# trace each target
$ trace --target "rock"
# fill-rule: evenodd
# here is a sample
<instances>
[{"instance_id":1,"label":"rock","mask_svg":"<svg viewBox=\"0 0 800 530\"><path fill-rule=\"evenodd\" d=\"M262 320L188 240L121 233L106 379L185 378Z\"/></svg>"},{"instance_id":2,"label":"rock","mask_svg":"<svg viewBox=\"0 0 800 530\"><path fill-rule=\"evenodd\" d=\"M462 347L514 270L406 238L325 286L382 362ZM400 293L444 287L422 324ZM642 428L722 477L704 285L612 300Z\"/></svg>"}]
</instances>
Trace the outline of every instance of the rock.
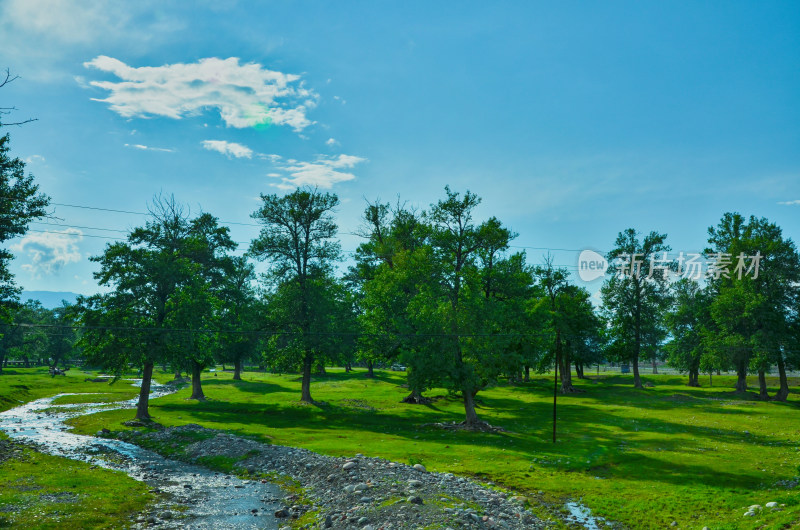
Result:
<instances>
[{"instance_id":1,"label":"rock","mask_svg":"<svg viewBox=\"0 0 800 530\"><path fill-rule=\"evenodd\" d=\"M149 516L146 520L147 523L149 524L153 524L157 523L157 520L155 516Z\"/></svg>"},{"instance_id":2,"label":"rock","mask_svg":"<svg viewBox=\"0 0 800 530\"><path fill-rule=\"evenodd\" d=\"M345 493L353 493L355 489L355 486L353 485L346 485L344 489Z\"/></svg>"},{"instance_id":3,"label":"rock","mask_svg":"<svg viewBox=\"0 0 800 530\"><path fill-rule=\"evenodd\" d=\"M326 528L330 528L332 525L332 518L330 514L327 514L324 521L324 527Z\"/></svg>"},{"instance_id":4,"label":"rock","mask_svg":"<svg viewBox=\"0 0 800 530\"><path fill-rule=\"evenodd\" d=\"M767 508L774 509L778 507L778 503L776 502L769 502L765 504L766 509Z\"/></svg>"},{"instance_id":5,"label":"rock","mask_svg":"<svg viewBox=\"0 0 800 530\"><path fill-rule=\"evenodd\" d=\"M757 504L753 505L751 505L748 509L748 511L754 511L752 512L758 511L762 511L762 506Z\"/></svg>"},{"instance_id":6,"label":"rock","mask_svg":"<svg viewBox=\"0 0 800 530\"><path fill-rule=\"evenodd\" d=\"M367 525L363 527L362 530L374 530L374 527L371 525Z\"/></svg>"},{"instance_id":7,"label":"rock","mask_svg":"<svg viewBox=\"0 0 800 530\"><path fill-rule=\"evenodd\" d=\"M168 511L165 511L161 513L159 517L162 519L167 520L172 519L173 515L172 512Z\"/></svg>"},{"instance_id":8,"label":"rock","mask_svg":"<svg viewBox=\"0 0 800 530\"><path fill-rule=\"evenodd\" d=\"M414 504L420 505L424 504L424 503L421 497L417 496L410 496L407 498L407 502Z\"/></svg>"},{"instance_id":9,"label":"rock","mask_svg":"<svg viewBox=\"0 0 800 530\"><path fill-rule=\"evenodd\" d=\"M426 472L426 468L422 464L416 463L418 464L414 464L413 468L418 471L422 472Z\"/></svg>"},{"instance_id":10,"label":"rock","mask_svg":"<svg viewBox=\"0 0 800 530\"><path fill-rule=\"evenodd\" d=\"M678 525L677 521L672 521L670 525L672 527L677 527Z\"/></svg>"},{"instance_id":11,"label":"rock","mask_svg":"<svg viewBox=\"0 0 800 530\"><path fill-rule=\"evenodd\" d=\"M368 522L368 518L366 517L362 517L358 520L357 524L362 525L366 524Z\"/></svg>"},{"instance_id":12,"label":"rock","mask_svg":"<svg viewBox=\"0 0 800 530\"><path fill-rule=\"evenodd\" d=\"M367 484L363 483L360 483L355 486L354 491L357 492L363 491L367 489L369 489L368 488Z\"/></svg>"},{"instance_id":13,"label":"rock","mask_svg":"<svg viewBox=\"0 0 800 530\"><path fill-rule=\"evenodd\" d=\"M346 471L352 469L356 467L357 465L356 463L351 461L352 462L346 462L346 463L342 465L342 469Z\"/></svg>"},{"instance_id":14,"label":"rock","mask_svg":"<svg viewBox=\"0 0 800 530\"><path fill-rule=\"evenodd\" d=\"M274 512L274 516L278 518L284 518L289 516L289 512L284 508L280 508L282 509L279 509Z\"/></svg>"},{"instance_id":15,"label":"rock","mask_svg":"<svg viewBox=\"0 0 800 530\"><path fill-rule=\"evenodd\" d=\"M408 481L409 486L417 488L423 486L423 482L418 480L412 479Z\"/></svg>"},{"instance_id":16,"label":"rock","mask_svg":"<svg viewBox=\"0 0 800 530\"><path fill-rule=\"evenodd\" d=\"M525 503L527 500L526 496L516 495L512 496L509 500L513 502Z\"/></svg>"}]
</instances>

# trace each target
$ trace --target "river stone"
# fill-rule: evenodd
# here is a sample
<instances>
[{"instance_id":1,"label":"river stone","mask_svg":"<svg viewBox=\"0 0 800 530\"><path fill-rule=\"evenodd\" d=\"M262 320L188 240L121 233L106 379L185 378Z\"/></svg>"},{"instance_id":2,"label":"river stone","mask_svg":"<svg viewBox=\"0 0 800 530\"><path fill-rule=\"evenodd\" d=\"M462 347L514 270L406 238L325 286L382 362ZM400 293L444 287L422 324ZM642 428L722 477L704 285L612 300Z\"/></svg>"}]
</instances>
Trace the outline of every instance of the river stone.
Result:
<instances>
[{"instance_id":1,"label":"river stone","mask_svg":"<svg viewBox=\"0 0 800 530\"><path fill-rule=\"evenodd\" d=\"M354 491L357 492L363 491L367 489L368 488L367 484L363 483L360 483L355 486Z\"/></svg>"},{"instance_id":2,"label":"river stone","mask_svg":"<svg viewBox=\"0 0 800 530\"><path fill-rule=\"evenodd\" d=\"M354 462L346 462L342 467L343 470L349 470L354 468L357 464Z\"/></svg>"},{"instance_id":3,"label":"river stone","mask_svg":"<svg viewBox=\"0 0 800 530\"><path fill-rule=\"evenodd\" d=\"M422 464L416 463L418 464L414 464L413 468L418 471L422 472L426 472L426 468Z\"/></svg>"},{"instance_id":4,"label":"river stone","mask_svg":"<svg viewBox=\"0 0 800 530\"><path fill-rule=\"evenodd\" d=\"M283 518L288 516L289 515L288 511L284 508L280 508L282 509L279 509L274 512L274 516L278 518Z\"/></svg>"},{"instance_id":5,"label":"river stone","mask_svg":"<svg viewBox=\"0 0 800 530\"><path fill-rule=\"evenodd\" d=\"M423 486L423 482L419 480L413 479L412 479L408 481L410 487L419 487Z\"/></svg>"},{"instance_id":6,"label":"river stone","mask_svg":"<svg viewBox=\"0 0 800 530\"><path fill-rule=\"evenodd\" d=\"M424 503L421 497L417 496L410 496L407 498L407 502L414 504L421 505Z\"/></svg>"},{"instance_id":7,"label":"river stone","mask_svg":"<svg viewBox=\"0 0 800 530\"><path fill-rule=\"evenodd\" d=\"M767 508L774 509L778 507L778 503L776 502L769 502L765 504L766 509Z\"/></svg>"},{"instance_id":8,"label":"river stone","mask_svg":"<svg viewBox=\"0 0 800 530\"><path fill-rule=\"evenodd\" d=\"M169 511L165 511L160 514L160 518L166 520L168 520L172 518L173 516L173 514Z\"/></svg>"}]
</instances>

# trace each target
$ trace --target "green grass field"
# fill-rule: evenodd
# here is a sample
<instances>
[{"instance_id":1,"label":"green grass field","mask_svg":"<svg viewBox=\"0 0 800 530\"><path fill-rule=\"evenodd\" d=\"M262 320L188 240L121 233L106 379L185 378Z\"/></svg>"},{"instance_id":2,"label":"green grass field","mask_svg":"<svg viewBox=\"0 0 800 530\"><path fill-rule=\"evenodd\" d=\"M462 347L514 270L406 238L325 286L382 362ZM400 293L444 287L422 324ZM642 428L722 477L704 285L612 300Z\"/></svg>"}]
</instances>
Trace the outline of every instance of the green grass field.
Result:
<instances>
[{"instance_id":1,"label":"green grass field","mask_svg":"<svg viewBox=\"0 0 800 530\"><path fill-rule=\"evenodd\" d=\"M191 423L257 437L272 443L302 447L331 455L351 455L358 452L404 462L421 462L430 470L475 476L552 503L569 499L580 500L597 514L633 528L664 528L676 520L681 528L786 528L800 524L800 488L789 489L780 483L800 476L800 397L797 379L790 381L793 390L788 403L762 402L732 392L733 378L714 377L714 387L688 388L684 376L645 376L655 387L634 391L630 376L612 376L576 382L583 393L559 397L559 440L551 443L552 379L542 376L525 385L497 387L479 394L481 418L509 431L497 434L443 430L426 424L462 420L462 403L439 389L426 394L439 397L429 407L399 403L407 393L402 374L378 371L376 379L365 379L363 371L348 374L332 369L328 375L316 377L311 389L315 399L327 403L316 407L299 403L298 376L245 373L243 382L234 382L229 373L204 374L204 390L210 401L200 403L187 400L189 388L151 402L151 413L158 422L168 426ZM71 382L68 377L29 385L29 393L79 392L82 385L89 385L93 392L125 394L121 385ZM71 420L78 432L93 433L103 427L118 431L133 414L132 410L107 412ZM748 506L773 501L786 505L779 512L766 510L755 517L743 517ZM7 394L10 378L1 376L0 399ZM46 388L51 384L64 385L64 389Z\"/></svg>"}]
</instances>

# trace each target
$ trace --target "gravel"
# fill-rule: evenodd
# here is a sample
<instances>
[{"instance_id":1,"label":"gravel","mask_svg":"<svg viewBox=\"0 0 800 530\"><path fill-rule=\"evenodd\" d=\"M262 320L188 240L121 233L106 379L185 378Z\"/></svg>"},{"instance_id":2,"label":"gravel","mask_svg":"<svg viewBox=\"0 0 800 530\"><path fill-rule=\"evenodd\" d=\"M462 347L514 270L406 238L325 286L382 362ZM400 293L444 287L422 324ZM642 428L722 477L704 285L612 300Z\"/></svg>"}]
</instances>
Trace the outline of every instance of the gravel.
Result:
<instances>
[{"instance_id":1,"label":"gravel","mask_svg":"<svg viewBox=\"0 0 800 530\"><path fill-rule=\"evenodd\" d=\"M420 465L412 466L357 454L349 458L330 457L303 449L266 444L190 424L145 434L120 433L128 442L141 443L147 440L168 444L173 440L185 440L188 432L195 438L206 438L186 446L184 455L191 460L208 456L245 457L236 464L238 472L252 476L258 484L262 477L290 477L300 489L294 488L283 500L285 506L273 514L282 521L298 518L306 514L304 528L339 528L384 530L435 526L454 529L472 528L525 529L547 528L553 524L541 520L524 507L525 497L491 488L470 479L447 473L428 472Z\"/></svg>"}]
</instances>

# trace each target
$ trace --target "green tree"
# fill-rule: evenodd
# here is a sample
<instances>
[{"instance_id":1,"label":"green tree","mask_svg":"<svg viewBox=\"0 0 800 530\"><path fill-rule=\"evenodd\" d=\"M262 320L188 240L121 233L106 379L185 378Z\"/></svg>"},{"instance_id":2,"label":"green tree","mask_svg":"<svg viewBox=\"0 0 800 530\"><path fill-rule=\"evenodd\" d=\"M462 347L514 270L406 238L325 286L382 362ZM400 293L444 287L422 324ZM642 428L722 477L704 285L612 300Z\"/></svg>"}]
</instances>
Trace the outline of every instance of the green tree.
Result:
<instances>
[{"instance_id":1,"label":"green tree","mask_svg":"<svg viewBox=\"0 0 800 530\"><path fill-rule=\"evenodd\" d=\"M644 351L657 349L663 337L663 316L669 304L668 272L674 265L665 257L670 248L665 242L667 235L651 232L641 242L633 227L618 234L614 249L607 255L610 265L608 271L610 275L601 289L604 310L612 329L613 345L609 351L615 352L621 360L630 361L633 367L635 388L642 388L638 365Z\"/></svg>"},{"instance_id":2,"label":"green tree","mask_svg":"<svg viewBox=\"0 0 800 530\"><path fill-rule=\"evenodd\" d=\"M672 306L666 317L667 328L671 339L665 346L668 363L682 372L687 372L689 377L688 386L699 386L699 375L708 353L703 337L708 332L711 318L710 309L710 293L702 288L696 281L690 278L682 278L671 286L673 292L672 299Z\"/></svg>"},{"instance_id":3,"label":"green tree","mask_svg":"<svg viewBox=\"0 0 800 530\"><path fill-rule=\"evenodd\" d=\"M725 363L733 365L737 372L737 391L747 390L746 374L750 368L758 373L761 399L767 399L766 371L775 364L779 369L780 387L775 399L785 400L789 391L785 368L794 361L792 353L797 344L793 326L800 303L800 256L792 240L784 237L780 228L765 218L751 217L747 220L738 213L725 213L717 226L709 228L709 247L706 251L708 256L715 264L715 272L708 280L714 297L710 307L716 333L707 335L707 343Z\"/></svg>"},{"instance_id":4,"label":"green tree","mask_svg":"<svg viewBox=\"0 0 800 530\"><path fill-rule=\"evenodd\" d=\"M220 304L217 316L217 325L220 330L217 345L218 350L217 357L224 362L232 362L234 366L233 380L241 380L242 367L244 362L255 358L261 342L261 332L265 331L264 326L264 309L258 298L253 283L255 278L254 267L245 256L231 258L231 270L224 275L220 293Z\"/></svg>"},{"instance_id":5,"label":"green tree","mask_svg":"<svg viewBox=\"0 0 800 530\"><path fill-rule=\"evenodd\" d=\"M261 233L251 244L250 253L260 260L270 260L270 279L278 296L273 298L273 303L281 303L282 320L294 335L288 350L295 352L292 358L302 368L302 402L314 403L310 393L311 373L319 340L317 324L321 321L322 316L316 313L315 295L324 284L334 261L338 260L340 255L340 245L334 238L338 229L331 214L339 202L336 195L307 188L297 190L282 197L275 195L261 195L262 206L251 216L262 224Z\"/></svg>"},{"instance_id":6,"label":"green tree","mask_svg":"<svg viewBox=\"0 0 800 530\"><path fill-rule=\"evenodd\" d=\"M128 236L127 241L109 244L102 255L89 258L100 265L100 270L94 275L99 284L112 289L109 293L81 299L81 318L84 328L80 343L89 361L104 366L119 376L132 365L142 368L142 381L136 415L138 420L150 420L148 406L153 367L158 362L174 364L182 359L201 364L195 353L205 355L209 348L205 342L195 342L205 333L191 333L186 330L203 329L210 300L208 285L215 276L211 273L221 249L233 248L226 229L218 227L215 218L205 213L190 221L188 212L172 198L158 196L150 209L150 218L144 226L134 229Z\"/></svg>"}]
</instances>

